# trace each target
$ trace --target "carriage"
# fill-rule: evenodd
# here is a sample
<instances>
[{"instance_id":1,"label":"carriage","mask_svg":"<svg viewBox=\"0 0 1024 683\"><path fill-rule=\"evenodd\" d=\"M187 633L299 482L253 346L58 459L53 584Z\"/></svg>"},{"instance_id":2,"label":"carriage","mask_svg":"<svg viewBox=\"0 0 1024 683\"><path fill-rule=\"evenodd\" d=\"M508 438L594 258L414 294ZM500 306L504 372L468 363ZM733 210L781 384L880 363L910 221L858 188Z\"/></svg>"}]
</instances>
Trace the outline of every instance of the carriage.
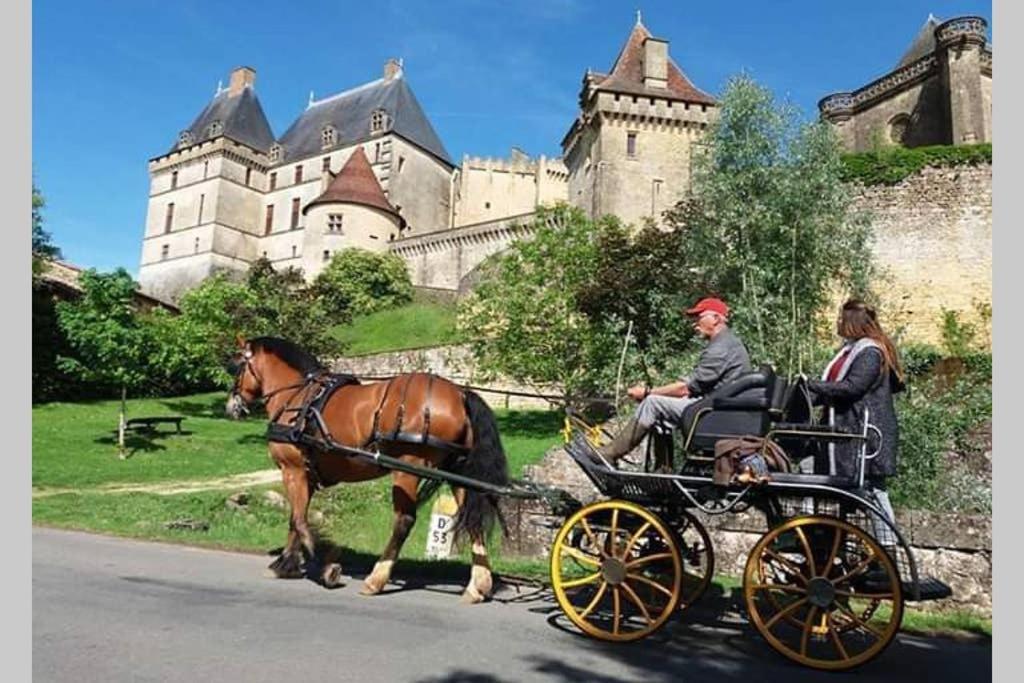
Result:
<instances>
[{"instance_id":1,"label":"carriage","mask_svg":"<svg viewBox=\"0 0 1024 683\"><path fill-rule=\"evenodd\" d=\"M565 448L606 499L585 506L564 490L530 481L508 481L494 414L474 391L428 373L410 373L373 384L327 372L318 361L287 340L263 338L240 342L231 369L236 378L226 409L237 418L249 402L265 401L270 421L267 434L272 457L281 469L291 508L289 536L282 554L268 569L278 578L296 578L316 566L315 544L306 516L310 496L318 488L392 474L395 515L392 537L363 589L373 595L385 585L414 520L419 480L452 484L473 546L473 567L464 597L478 603L490 592L491 576L486 560L486 518L496 516L498 496L545 500L556 517L564 517L550 551L551 584L555 598L569 620L588 636L608 641L634 641L649 635L701 598L714 576L713 542L701 518L740 513L756 519L764 530L750 551L743 574L742 594L752 624L776 651L802 665L839 671L861 665L880 654L899 631L905 602L947 598L952 592L942 581L920 575L910 545L865 482L866 463L880 450L881 433L864 414L863 430L856 434L816 423L805 381L779 378L770 367L742 376L687 407L680 425L656 425L641 466L619 470L602 460L593 446L599 432L575 416L571 419L582 428ZM753 437L765 448L776 446L803 466L770 473L767 479L716 476L715 446L726 439ZM833 477L822 464L829 445L844 441L859 444L859 472L855 479ZM327 562L319 569L324 585L338 585L341 563Z\"/></svg>"},{"instance_id":2,"label":"carriage","mask_svg":"<svg viewBox=\"0 0 1024 683\"><path fill-rule=\"evenodd\" d=\"M742 596L752 625L780 654L809 667L838 670L859 666L880 654L899 632L904 602L941 599L951 595L951 589L940 581L920 574L910 545L864 483L866 464L878 450L880 433L865 415L863 432L856 434L816 423L804 380L787 381L767 367L721 387L687 408L679 429L656 425L642 464L632 469L615 469L592 450L593 440L578 435L566 449L606 499L574 510L561 526L552 545L550 565L553 592L566 616L587 635L606 641L632 641L648 636L701 597L715 573L711 536L700 519L725 514L743 514L761 523L763 532L748 555L742 579ZM721 439L751 436L772 440L809 471L771 472L768 481L715 478L715 446ZM828 444L850 439L859 445L858 477L852 480L826 474Z\"/></svg>"}]
</instances>

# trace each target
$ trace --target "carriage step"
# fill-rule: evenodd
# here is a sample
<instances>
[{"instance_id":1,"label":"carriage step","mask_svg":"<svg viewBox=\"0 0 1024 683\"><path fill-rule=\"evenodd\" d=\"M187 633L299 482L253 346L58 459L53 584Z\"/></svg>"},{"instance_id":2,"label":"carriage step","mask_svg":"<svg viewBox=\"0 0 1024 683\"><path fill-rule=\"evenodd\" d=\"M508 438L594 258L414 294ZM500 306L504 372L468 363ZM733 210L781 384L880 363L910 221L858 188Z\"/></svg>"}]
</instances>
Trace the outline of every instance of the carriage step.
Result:
<instances>
[{"instance_id":1,"label":"carriage step","mask_svg":"<svg viewBox=\"0 0 1024 683\"><path fill-rule=\"evenodd\" d=\"M919 579L920 595L919 600L924 601L937 600L947 598L952 595L952 588L938 579L928 576L924 576ZM911 584L904 584L903 588L905 596L911 594Z\"/></svg>"}]
</instances>

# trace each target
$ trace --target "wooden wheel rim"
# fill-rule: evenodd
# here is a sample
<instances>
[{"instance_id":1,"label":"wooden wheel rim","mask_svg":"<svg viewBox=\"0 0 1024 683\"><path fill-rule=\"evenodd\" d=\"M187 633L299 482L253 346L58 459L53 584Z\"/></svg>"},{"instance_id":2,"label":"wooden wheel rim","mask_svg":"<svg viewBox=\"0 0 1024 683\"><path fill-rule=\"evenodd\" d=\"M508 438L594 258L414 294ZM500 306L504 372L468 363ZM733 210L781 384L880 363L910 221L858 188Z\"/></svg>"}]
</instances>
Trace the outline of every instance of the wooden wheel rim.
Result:
<instances>
[{"instance_id":1,"label":"wooden wheel rim","mask_svg":"<svg viewBox=\"0 0 1024 683\"><path fill-rule=\"evenodd\" d=\"M625 501L612 500L592 504L579 510L567 520L557 534L551 550L550 569L552 588L559 606L570 621L589 636L606 641L623 642L637 640L649 635L665 624L676 610L680 599L682 574L682 561L675 535L659 517L641 506ZM605 537L606 542L598 545L616 554L617 545L607 543L607 538L623 531L622 537L631 536L642 528L646 533L645 539L654 536L664 548L659 548L659 554L667 554L671 565L671 580L667 583L656 582L645 577L639 580L630 572L621 584L614 584L602 567L594 566L594 577L588 582L594 585L595 594L586 605L577 605L569 592L580 579L567 580L564 574L567 568L564 559L576 557L576 550L569 543L570 535L577 529L586 534ZM667 600L663 606L647 610L646 623L642 624L623 618L625 605L637 606L639 587L654 589L653 582L661 586L657 590L666 593ZM596 606L602 603L606 594L611 594L613 603L613 627L605 628L600 622ZM612 532L592 529L591 519L608 513L612 515ZM632 526L627 534L627 519L631 516L642 522ZM627 546L621 553L624 557L631 549ZM622 624L628 625L628 631L621 628ZM614 581L617 577L613 571L611 577ZM644 608L655 607L645 603ZM615 624L621 626L616 633Z\"/></svg>"},{"instance_id":2,"label":"wooden wheel rim","mask_svg":"<svg viewBox=\"0 0 1024 683\"><path fill-rule=\"evenodd\" d=\"M893 640L899 629L903 612L902 588L898 574L890 557L867 532L836 517L806 516L789 520L762 536L749 555L744 574L744 598L749 616L755 627L774 649L793 661L816 669L845 670L864 664L880 654ZM836 547L852 538L870 553L863 561L874 560L885 572L889 587L887 593L854 593L853 597L870 601L870 616L877 612L880 603L890 605L889 617L883 628L870 628L873 624L864 623L863 627L853 619L859 618L855 611L837 605L842 593L850 593L851 578L844 575L827 579L835 565L826 560L827 567L816 567L803 585L798 581L774 585L781 586L777 591L802 593L802 597L794 600L784 608L772 597L773 591L766 588L765 558L770 545L782 535L796 530L806 544L806 531L814 526L831 527ZM774 630L781 623L791 624L796 620L803 631L799 645L794 646L778 638ZM852 656L843 641L850 633L870 632L875 641ZM809 656L807 648L811 633L828 640L833 658ZM769 615L762 615L757 599L758 595L766 595L779 611ZM835 593L833 607L822 607L830 595L821 580L832 584ZM802 599L808 610L805 618L795 620L796 608ZM832 618L836 614L843 623L837 624ZM829 559L835 560L834 549Z\"/></svg>"},{"instance_id":3,"label":"wooden wheel rim","mask_svg":"<svg viewBox=\"0 0 1024 683\"><path fill-rule=\"evenodd\" d=\"M680 544L685 548L686 544L685 533L692 530L698 535L703 546L703 550L699 553L704 561L703 575L687 572L687 560L683 560L683 579L681 583L680 610L686 610L703 596L711 582L714 574L714 552L710 536L705 528L694 515L687 511L682 511L679 515L680 523L673 525L673 529L677 534ZM688 591L685 582L686 577L696 577L700 580L694 587L692 591ZM681 548L681 554L684 558L688 556L690 550Z\"/></svg>"}]
</instances>

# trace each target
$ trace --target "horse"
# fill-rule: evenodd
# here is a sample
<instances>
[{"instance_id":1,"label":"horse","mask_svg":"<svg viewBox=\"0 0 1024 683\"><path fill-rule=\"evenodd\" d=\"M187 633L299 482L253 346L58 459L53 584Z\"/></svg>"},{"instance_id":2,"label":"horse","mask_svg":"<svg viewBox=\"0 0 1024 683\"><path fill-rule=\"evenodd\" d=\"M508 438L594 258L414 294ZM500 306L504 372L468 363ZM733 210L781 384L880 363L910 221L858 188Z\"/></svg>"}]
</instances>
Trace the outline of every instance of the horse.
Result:
<instances>
[{"instance_id":1,"label":"horse","mask_svg":"<svg viewBox=\"0 0 1024 683\"><path fill-rule=\"evenodd\" d=\"M271 422L269 430L301 427L314 401L320 416L311 420L336 443L365 450L372 449L416 466L438 468L496 485L508 484L507 461L493 412L479 395L436 375L421 373L401 374L389 380L363 384L354 379L338 382L315 357L291 341L275 337L241 338L227 368L236 377L225 407L229 417L239 419L249 412L250 405L262 400ZM269 565L267 574L274 578L315 578L315 540L306 515L315 489L391 476L394 519L391 537L361 589L363 595L377 595L390 580L394 564L415 522L418 499L423 492L419 476L379 466L371 460L333 451L315 444L269 440L269 456L279 468L290 509L289 532L281 555ZM471 540L472 562L470 578L461 597L464 602L479 603L490 597L493 583L485 540L496 522L506 531L495 494L452 486L458 508L452 528L458 541ZM342 586L340 562L333 558L324 562L319 579L325 587Z\"/></svg>"}]
</instances>

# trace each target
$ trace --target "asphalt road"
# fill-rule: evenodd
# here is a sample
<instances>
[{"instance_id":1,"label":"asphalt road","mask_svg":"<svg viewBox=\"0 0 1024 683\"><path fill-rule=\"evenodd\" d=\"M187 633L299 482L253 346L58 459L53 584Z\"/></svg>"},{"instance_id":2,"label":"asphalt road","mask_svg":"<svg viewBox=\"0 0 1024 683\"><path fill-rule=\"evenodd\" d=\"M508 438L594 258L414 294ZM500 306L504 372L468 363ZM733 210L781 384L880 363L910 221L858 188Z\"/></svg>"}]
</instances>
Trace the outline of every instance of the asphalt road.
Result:
<instances>
[{"instance_id":1,"label":"asphalt road","mask_svg":"<svg viewBox=\"0 0 1024 683\"><path fill-rule=\"evenodd\" d=\"M33 529L33 679L39 681L188 681L192 683L210 681L413 681L419 683L491 683L521 681L595 682L630 681L807 681L828 680L887 681L988 681L992 677L991 646L983 642L901 636L882 656L851 674L829 674L802 669L770 650L721 596L707 596L706 606L640 643L621 645L592 641L572 631L547 592L506 585L488 604L468 606L459 603L462 575L417 581L397 565L395 580L407 579L372 599L357 595L362 574L332 592L308 581L271 580L260 575L269 558L37 528Z\"/></svg>"}]
</instances>

